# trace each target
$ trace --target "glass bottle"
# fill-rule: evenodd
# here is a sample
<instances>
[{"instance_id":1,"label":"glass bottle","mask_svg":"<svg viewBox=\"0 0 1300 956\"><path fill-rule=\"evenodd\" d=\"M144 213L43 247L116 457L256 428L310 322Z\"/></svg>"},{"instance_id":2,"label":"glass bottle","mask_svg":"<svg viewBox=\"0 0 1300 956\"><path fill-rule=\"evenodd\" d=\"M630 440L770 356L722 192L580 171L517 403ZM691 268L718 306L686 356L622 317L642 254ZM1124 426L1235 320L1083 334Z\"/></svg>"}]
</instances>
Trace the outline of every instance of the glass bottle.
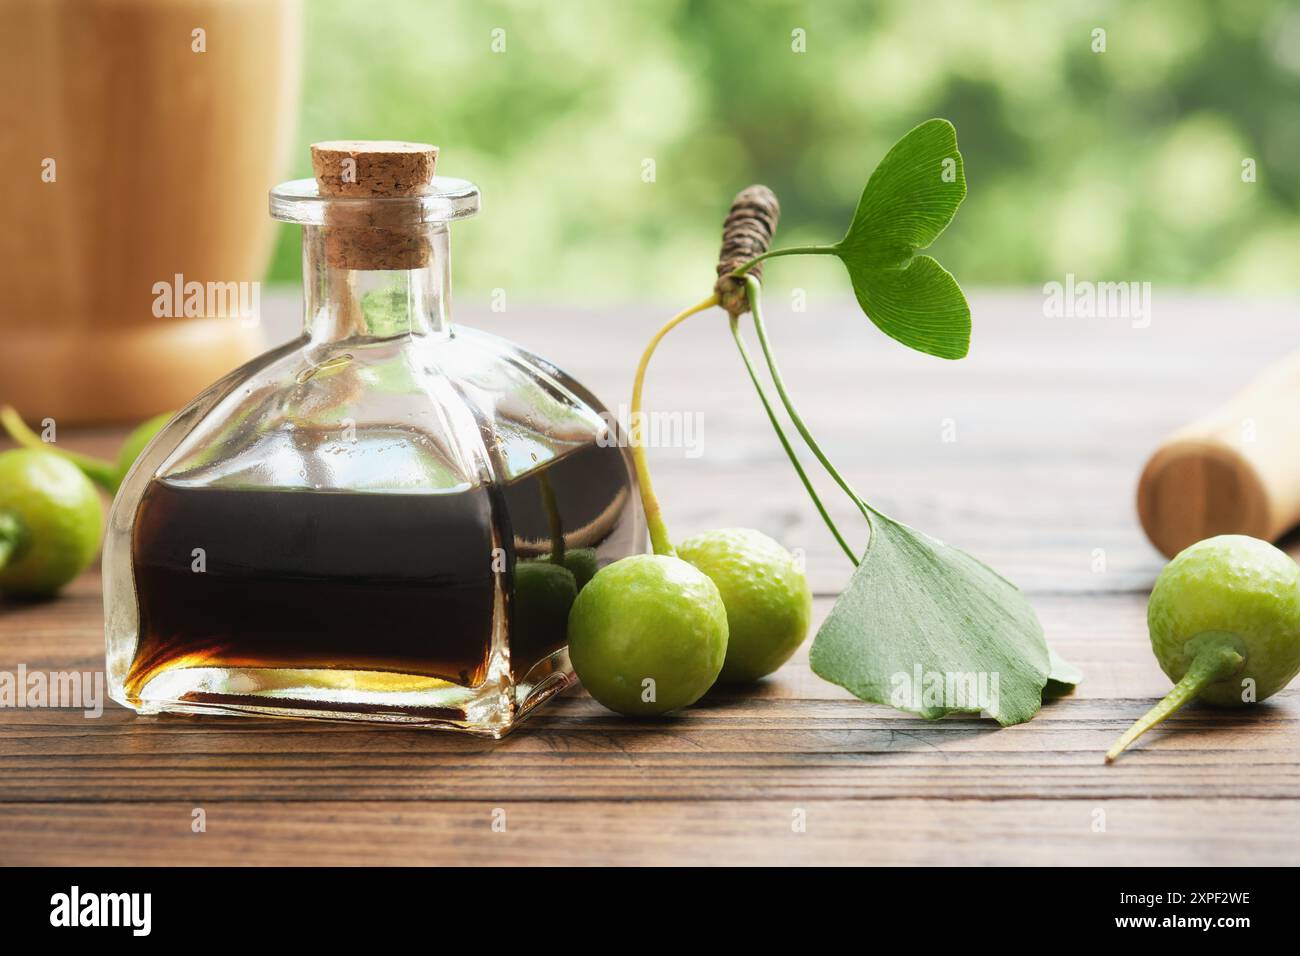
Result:
<instances>
[{"instance_id":1,"label":"glass bottle","mask_svg":"<svg viewBox=\"0 0 1300 956\"><path fill-rule=\"evenodd\" d=\"M273 218L304 225L305 330L300 337L239 368L194 399L151 443L121 487L110 518L103 563L109 695L140 713L167 711L368 720L471 730L500 737L533 708L574 681L564 641L568 607L599 567L646 547L633 470L617 426L591 392L547 361L498 337L451 325L448 225L478 212L479 194L473 183L431 175L435 148L391 143L344 143L313 146L317 178L283 183L270 193Z\"/></svg>"}]
</instances>

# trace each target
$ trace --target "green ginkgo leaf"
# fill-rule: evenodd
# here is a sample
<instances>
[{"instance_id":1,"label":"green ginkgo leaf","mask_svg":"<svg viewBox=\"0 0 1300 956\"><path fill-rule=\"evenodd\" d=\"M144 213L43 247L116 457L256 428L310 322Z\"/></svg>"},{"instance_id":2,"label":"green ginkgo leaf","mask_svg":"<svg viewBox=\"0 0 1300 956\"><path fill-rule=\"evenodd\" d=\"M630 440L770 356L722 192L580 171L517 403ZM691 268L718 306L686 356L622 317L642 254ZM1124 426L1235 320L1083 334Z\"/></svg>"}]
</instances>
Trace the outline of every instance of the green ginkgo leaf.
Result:
<instances>
[{"instance_id":1,"label":"green ginkgo leaf","mask_svg":"<svg viewBox=\"0 0 1300 956\"><path fill-rule=\"evenodd\" d=\"M956 131L948 120L931 119L910 130L883 158L868 181L845 237L832 248L845 265L860 307L884 333L913 349L952 360L967 355L971 328L969 305L954 278L932 258L915 254L932 243L950 223L966 194L963 160L957 146Z\"/></svg>"},{"instance_id":2,"label":"green ginkgo leaf","mask_svg":"<svg viewBox=\"0 0 1300 956\"><path fill-rule=\"evenodd\" d=\"M1043 691L1043 697L1057 697L1070 694L1083 678L1083 674L1079 669L1059 656L1056 651L1049 646L1050 670L1048 680Z\"/></svg>"},{"instance_id":3,"label":"green ginkgo leaf","mask_svg":"<svg viewBox=\"0 0 1300 956\"><path fill-rule=\"evenodd\" d=\"M1021 592L981 561L875 512L871 522L871 537L862 561L817 634L810 653L812 671L861 698L934 719L953 712L985 712L1003 726L1028 721L1038 711L1051 668L1051 656L1036 615Z\"/></svg>"},{"instance_id":4,"label":"green ginkgo leaf","mask_svg":"<svg viewBox=\"0 0 1300 956\"><path fill-rule=\"evenodd\" d=\"M922 352L946 359L961 359L968 353L971 325L970 312L966 300L954 277L930 256L913 257L906 267L898 269L885 269L867 274L862 270L850 272L854 292L861 308L883 332L905 345Z\"/></svg>"}]
</instances>

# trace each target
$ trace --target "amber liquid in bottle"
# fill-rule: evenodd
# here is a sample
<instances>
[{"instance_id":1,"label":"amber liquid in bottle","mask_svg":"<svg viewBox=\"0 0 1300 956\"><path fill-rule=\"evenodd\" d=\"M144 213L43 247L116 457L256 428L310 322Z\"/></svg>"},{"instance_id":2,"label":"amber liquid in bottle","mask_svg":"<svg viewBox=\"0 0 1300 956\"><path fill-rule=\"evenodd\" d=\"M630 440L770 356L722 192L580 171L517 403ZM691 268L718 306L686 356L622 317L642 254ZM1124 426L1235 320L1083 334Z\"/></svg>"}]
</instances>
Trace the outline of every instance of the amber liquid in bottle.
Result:
<instances>
[{"instance_id":1,"label":"amber liquid in bottle","mask_svg":"<svg viewBox=\"0 0 1300 956\"><path fill-rule=\"evenodd\" d=\"M634 523L620 518L633 507L621 450L592 443L568 452L502 486L429 493L238 489L182 486L161 478L152 480L140 502L131 545L140 625L136 654L127 679L127 692L135 696L153 679L177 667L333 671L399 686L431 679L469 688L484 680L492 645L493 606L500 583L510 640L511 670L519 678L564 646L568 606L602 555L617 557L633 548ZM190 695L195 702L221 703L214 695Z\"/></svg>"}]
</instances>

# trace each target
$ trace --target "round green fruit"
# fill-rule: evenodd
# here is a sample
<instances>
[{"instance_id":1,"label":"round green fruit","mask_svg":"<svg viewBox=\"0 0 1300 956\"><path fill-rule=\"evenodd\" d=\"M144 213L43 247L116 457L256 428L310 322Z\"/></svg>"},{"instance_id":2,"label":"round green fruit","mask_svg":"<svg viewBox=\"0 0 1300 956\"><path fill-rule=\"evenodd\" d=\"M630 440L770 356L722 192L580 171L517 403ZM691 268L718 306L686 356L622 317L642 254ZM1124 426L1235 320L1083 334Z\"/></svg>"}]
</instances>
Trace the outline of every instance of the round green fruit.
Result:
<instances>
[{"instance_id":1,"label":"round green fruit","mask_svg":"<svg viewBox=\"0 0 1300 956\"><path fill-rule=\"evenodd\" d=\"M727 612L716 586L706 575L679 558L657 555L634 555L606 566L578 593L568 620L569 652L573 667L592 697L610 709L628 715L651 717L694 704L712 686L723 666L728 640Z\"/></svg>"},{"instance_id":2,"label":"round green fruit","mask_svg":"<svg viewBox=\"0 0 1300 956\"><path fill-rule=\"evenodd\" d=\"M582 590L590 581L599 569L597 553L594 548L567 549L562 560L562 566L569 570L573 575L577 589ZM553 556L544 556L536 560L555 563Z\"/></svg>"},{"instance_id":3,"label":"round green fruit","mask_svg":"<svg viewBox=\"0 0 1300 956\"><path fill-rule=\"evenodd\" d=\"M39 597L53 594L84 570L93 560L99 547L104 518L98 494L90 480L71 461L51 451L22 448L0 453L0 592L13 596Z\"/></svg>"},{"instance_id":4,"label":"round green fruit","mask_svg":"<svg viewBox=\"0 0 1300 956\"><path fill-rule=\"evenodd\" d=\"M569 613L578 592L573 573L565 567L552 564L544 560L517 561L514 571L514 587L512 601L512 648L535 660L552 649L557 649L564 644Z\"/></svg>"},{"instance_id":5,"label":"round green fruit","mask_svg":"<svg viewBox=\"0 0 1300 956\"><path fill-rule=\"evenodd\" d=\"M677 547L679 556L709 577L718 588L726 609L728 624L727 654L719 680L730 682L755 681L777 670L795 651L806 637L812 612L812 595L805 575L794 556L771 537L751 529L723 529L696 535Z\"/></svg>"},{"instance_id":6,"label":"round green fruit","mask_svg":"<svg viewBox=\"0 0 1300 956\"><path fill-rule=\"evenodd\" d=\"M1206 642L1215 639L1231 645L1244 660L1235 671L1202 687L1196 696L1215 705L1233 706L1264 699L1285 687L1300 671L1300 568L1288 555L1263 540L1241 535L1223 535L1198 542L1179 553L1159 575L1148 604L1148 623L1153 650L1164 672L1176 683L1181 680Z\"/></svg>"}]
</instances>

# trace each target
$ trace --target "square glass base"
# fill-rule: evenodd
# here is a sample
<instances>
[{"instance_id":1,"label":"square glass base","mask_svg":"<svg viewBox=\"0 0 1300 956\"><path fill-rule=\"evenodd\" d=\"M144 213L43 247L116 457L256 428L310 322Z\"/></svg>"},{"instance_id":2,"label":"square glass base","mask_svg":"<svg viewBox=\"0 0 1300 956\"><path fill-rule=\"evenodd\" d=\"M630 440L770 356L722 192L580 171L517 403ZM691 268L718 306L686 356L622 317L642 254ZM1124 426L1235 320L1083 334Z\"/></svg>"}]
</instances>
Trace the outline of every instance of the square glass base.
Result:
<instances>
[{"instance_id":1,"label":"square glass base","mask_svg":"<svg viewBox=\"0 0 1300 956\"><path fill-rule=\"evenodd\" d=\"M502 739L539 705L577 682L564 648L534 666L522 681L513 681L497 667L490 670L487 679L476 687L465 687L443 680L421 676L348 670L214 667L174 667L156 675L132 697L116 684L109 689L112 699L140 714L177 713L357 721L467 731Z\"/></svg>"}]
</instances>

